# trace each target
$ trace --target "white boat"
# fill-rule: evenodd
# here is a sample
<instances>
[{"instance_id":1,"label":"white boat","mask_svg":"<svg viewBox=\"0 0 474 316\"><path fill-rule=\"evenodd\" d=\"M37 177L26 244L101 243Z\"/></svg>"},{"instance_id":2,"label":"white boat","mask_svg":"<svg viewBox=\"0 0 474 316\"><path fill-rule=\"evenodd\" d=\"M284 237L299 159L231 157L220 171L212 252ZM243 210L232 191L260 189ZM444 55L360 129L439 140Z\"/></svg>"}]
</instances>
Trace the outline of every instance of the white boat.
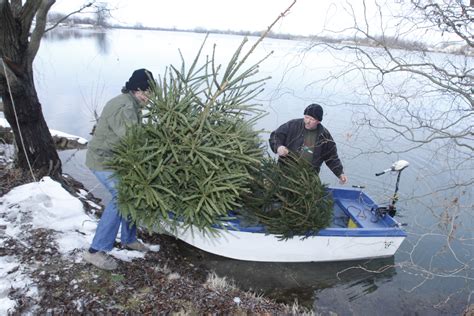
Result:
<instances>
[{"instance_id":1,"label":"white boat","mask_svg":"<svg viewBox=\"0 0 474 316\"><path fill-rule=\"evenodd\" d=\"M241 260L267 262L315 262L357 260L371 258L380 258L393 256L406 237L406 233L401 228L401 224L396 221L386 212L381 212L378 206L370 197L360 190L354 189L329 188L334 200L334 209L333 224L329 227L321 230L315 234L310 234L306 236L297 236L283 241L275 235L267 234L263 226L243 227L238 219L229 221L228 229L218 229L220 233L216 236L205 234L197 229L184 229L179 227L172 233L178 238L191 245L208 252L225 257Z\"/></svg>"}]
</instances>

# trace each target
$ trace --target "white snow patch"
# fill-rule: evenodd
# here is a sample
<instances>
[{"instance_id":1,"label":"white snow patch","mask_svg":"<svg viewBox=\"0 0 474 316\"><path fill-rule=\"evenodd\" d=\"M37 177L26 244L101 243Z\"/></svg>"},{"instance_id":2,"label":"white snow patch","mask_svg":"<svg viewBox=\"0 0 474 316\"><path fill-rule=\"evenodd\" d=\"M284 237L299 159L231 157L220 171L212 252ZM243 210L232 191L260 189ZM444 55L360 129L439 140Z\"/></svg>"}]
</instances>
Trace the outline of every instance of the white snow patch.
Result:
<instances>
[{"instance_id":1,"label":"white snow patch","mask_svg":"<svg viewBox=\"0 0 474 316\"><path fill-rule=\"evenodd\" d=\"M44 177L41 181L30 183L14 188L0 199L0 246L4 246L6 239L12 239L28 248L27 239L30 230L40 228L54 230L53 237L60 252L67 260L78 263L82 261L82 251L88 248L93 238L97 224L97 219L85 214L82 203L62 188L60 184L48 177ZM12 288L23 292L32 299L38 298L38 291L28 274L36 268L22 265L16 256L0 256L0 315L13 313L16 303L7 296ZM129 262L138 258L144 258L145 254L137 251L115 249L110 253L118 259ZM78 301L77 311L81 311L81 302ZM154 249L159 249L159 245L148 245Z\"/></svg>"},{"instance_id":2,"label":"white snow patch","mask_svg":"<svg viewBox=\"0 0 474 316\"><path fill-rule=\"evenodd\" d=\"M81 144L87 144L88 142L87 140L81 137L69 134L59 131L51 129L50 128L50 132L53 137L55 136L69 139L70 140L74 140Z\"/></svg>"},{"instance_id":3,"label":"white snow patch","mask_svg":"<svg viewBox=\"0 0 474 316\"><path fill-rule=\"evenodd\" d=\"M74 135L59 131L53 129L49 129L50 133L53 137L55 136L65 138L76 141L81 144L87 144L88 142L86 139L79 136ZM7 120L4 118L0 117L0 127L9 128L11 127Z\"/></svg>"}]
</instances>

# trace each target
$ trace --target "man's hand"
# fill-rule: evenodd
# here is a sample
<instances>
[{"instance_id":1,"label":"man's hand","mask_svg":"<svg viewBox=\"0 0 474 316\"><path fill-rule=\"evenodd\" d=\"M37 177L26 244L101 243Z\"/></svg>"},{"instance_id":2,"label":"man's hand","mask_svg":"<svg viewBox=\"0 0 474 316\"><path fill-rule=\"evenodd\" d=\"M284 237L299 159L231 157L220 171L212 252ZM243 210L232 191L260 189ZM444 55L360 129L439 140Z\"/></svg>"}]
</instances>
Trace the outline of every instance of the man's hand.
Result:
<instances>
[{"instance_id":1,"label":"man's hand","mask_svg":"<svg viewBox=\"0 0 474 316\"><path fill-rule=\"evenodd\" d=\"M289 152L288 148L284 146L280 146L277 148L277 152L278 156L283 157L287 156Z\"/></svg>"},{"instance_id":2,"label":"man's hand","mask_svg":"<svg viewBox=\"0 0 474 316\"><path fill-rule=\"evenodd\" d=\"M340 184L345 184L348 180L348 179L345 174L341 174L339 177L339 180Z\"/></svg>"}]
</instances>

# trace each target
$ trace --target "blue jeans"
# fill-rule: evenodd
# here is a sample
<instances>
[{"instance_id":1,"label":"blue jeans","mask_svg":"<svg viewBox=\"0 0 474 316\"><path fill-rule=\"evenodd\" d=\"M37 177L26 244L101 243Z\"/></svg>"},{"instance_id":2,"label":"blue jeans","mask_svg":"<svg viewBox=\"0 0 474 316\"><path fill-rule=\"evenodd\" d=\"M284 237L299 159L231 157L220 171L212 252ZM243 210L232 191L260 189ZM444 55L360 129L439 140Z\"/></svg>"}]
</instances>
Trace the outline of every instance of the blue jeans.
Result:
<instances>
[{"instance_id":1,"label":"blue jeans","mask_svg":"<svg viewBox=\"0 0 474 316\"><path fill-rule=\"evenodd\" d=\"M117 201L117 193L116 186L118 182L111 171L101 171L91 170L99 181L105 186L107 190L111 193L112 197L111 201L107 204L101 217L91 246L92 249L100 251L109 251L113 249L114 243L120 226L121 224L121 242L123 245L131 243L137 240L136 235L136 226L129 220L122 217L119 212Z\"/></svg>"}]
</instances>

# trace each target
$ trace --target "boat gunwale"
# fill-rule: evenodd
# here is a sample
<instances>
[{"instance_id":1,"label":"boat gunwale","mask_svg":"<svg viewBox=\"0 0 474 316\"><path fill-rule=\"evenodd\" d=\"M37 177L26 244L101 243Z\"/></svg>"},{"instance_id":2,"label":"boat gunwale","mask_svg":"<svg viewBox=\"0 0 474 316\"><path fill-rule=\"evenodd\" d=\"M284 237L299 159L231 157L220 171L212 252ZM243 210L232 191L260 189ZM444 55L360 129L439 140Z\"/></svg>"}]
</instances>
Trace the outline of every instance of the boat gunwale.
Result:
<instances>
[{"instance_id":1,"label":"boat gunwale","mask_svg":"<svg viewBox=\"0 0 474 316\"><path fill-rule=\"evenodd\" d=\"M294 238L301 237L299 238L330 236L355 237L406 237L407 235L402 229L397 226L388 228L385 227L381 228L328 228L322 229L315 233L309 233L305 235L295 235ZM267 233L263 227L259 226L241 227L237 227L234 225L228 225L225 227L214 227L215 229L223 231L238 232L260 234L268 235L272 235L276 236L275 234Z\"/></svg>"}]
</instances>

